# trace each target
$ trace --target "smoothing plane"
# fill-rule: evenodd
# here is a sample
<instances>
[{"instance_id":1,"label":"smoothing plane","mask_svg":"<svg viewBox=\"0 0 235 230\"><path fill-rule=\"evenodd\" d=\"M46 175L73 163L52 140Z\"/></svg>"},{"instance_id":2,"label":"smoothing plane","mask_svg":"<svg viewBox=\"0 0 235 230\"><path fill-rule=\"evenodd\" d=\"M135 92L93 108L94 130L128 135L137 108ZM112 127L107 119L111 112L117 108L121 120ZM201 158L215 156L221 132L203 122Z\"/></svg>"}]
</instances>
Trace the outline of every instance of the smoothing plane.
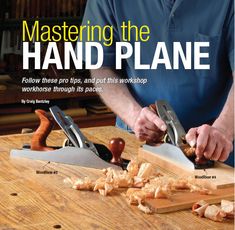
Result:
<instances>
[{"instance_id":1,"label":"smoothing plane","mask_svg":"<svg viewBox=\"0 0 235 230\"><path fill-rule=\"evenodd\" d=\"M110 145L111 152L106 146L99 144L95 144L88 140L82 133L78 126L73 122L72 118L64 114L65 113L56 106L50 107L51 117L45 111L41 110L36 110L35 112L38 116L40 120L40 126L36 131L32 138L31 145L24 145L22 149L15 149L11 150L10 155L12 157L21 157L30 159L54 162L66 164L77 165L84 167L94 168L101 169L105 168L112 167L116 169L121 169L126 167L129 161L127 160L121 159L121 154L124 148L125 144L124 140L120 138L113 139ZM52 117L56 123L57 123L64 132L67 137L67 139L62 147L50 147L46 146L46 139L52 129Z\"/></svg>"},{"instance_id":2,"label":"smoothing plane","mask_svg":"<svg viewBox=\"0 0 235 230\"><path fill-rule=\"evenodd\" d=\"M156 145L151 145L147 144L143 145L143 149L155 154L166 160L171 162L176 163L184 168L189 170L210 168L214 166L214 162L210 160L204 158L198 159L195 154L195 147L190 147L188 143L186 142L185 137L186 133L179 120L173 109L167 102L163 100L155 101L156 111L159 117L164 121L167 126L167 131L162 144Z\"/></svg>"}]
</instances>

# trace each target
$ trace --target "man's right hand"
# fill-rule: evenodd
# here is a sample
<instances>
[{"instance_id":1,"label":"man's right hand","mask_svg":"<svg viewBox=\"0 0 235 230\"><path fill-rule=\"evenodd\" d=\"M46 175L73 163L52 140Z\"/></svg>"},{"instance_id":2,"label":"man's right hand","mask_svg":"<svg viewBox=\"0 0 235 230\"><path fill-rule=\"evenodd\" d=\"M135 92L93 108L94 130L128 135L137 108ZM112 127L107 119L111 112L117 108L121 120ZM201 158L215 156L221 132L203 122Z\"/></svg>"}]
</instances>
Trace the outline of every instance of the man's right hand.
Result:
<instances>
[{"instance_id":1,"label":"man's right hand","mask_svg":"<svg viewBox=\"0 0 235 230\"><path fill-rule=\"evenodd\" d=\"M167 128L165 124L157 115L157 114L147 107L143 107L140 111L138 115L135 120L134 124L132 128L137 138L142 141L146 141L151 143L155 143L159 142Z\"/></svg>"},{"instance_id":2,"label":"man's right hand","mask_svg":"<svg viewBox=\"0 0 235 230\"><path fill-rule=\"evenodd\" d=\"M111 68L105 68L96 70L92 70L91 73L92 78L101 79L100 82L104 82L103 79L108 78L112 78L113 80L118 82L117 84L97 83L95 85L104 89L100 95L105 104L116 114L120 117L122 121L130 127L135 133L138 139L149 142L155 143L159 141L166 130L166 126L164 122L156 115L156 112L152 111L149 107L142 108L130 92L126 84L119 83L119 74L122 75Z\"/></svg>"}]
</instances>

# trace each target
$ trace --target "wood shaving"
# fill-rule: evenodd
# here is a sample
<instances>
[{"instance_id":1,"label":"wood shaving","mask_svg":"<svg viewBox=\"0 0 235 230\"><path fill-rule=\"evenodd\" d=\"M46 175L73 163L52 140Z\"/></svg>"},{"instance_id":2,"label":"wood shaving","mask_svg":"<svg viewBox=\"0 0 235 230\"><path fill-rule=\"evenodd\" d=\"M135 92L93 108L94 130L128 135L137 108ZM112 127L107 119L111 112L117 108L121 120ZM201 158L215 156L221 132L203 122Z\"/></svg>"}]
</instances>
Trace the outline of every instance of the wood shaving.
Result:
<instances>
[{"instance_id":1,"label":"wood shaving","mask_svg":"<svg viewBox=\"0 0 235 230\"><path fill-rule=\"evenodd\" d=\"M104 189L105 183L105 179L106 178L103 177L99 178L95 181L95 185L94 186L93 191L97 191L101 189Z\"/></svg>"},{"instance_id":2,"label":"wood shaving","mask_svg":"<svg viewBox=\"0 0 235 230\"><path fill-rule=\"evenodd\" d=\"M140 188L144 187L145 183L146 183L146 179L136 176L133 178L133 187Z\"/></svg>"},{"instance_id":3,"label":"wood shaving","mask_svg":"<svg viewBox=\"0 0 235 230\"><path fill-rule=\"evenodd\" d=\"M208 203L203 200L202 200L198 202L193 205L192 210L193 213L200 216L201 217L203 217L206 209L209 205Z\"/></svg>"},{"instance_id":4,"label":"wood shaving","mask_svg":"<svg viewBox=\"0 0 235 230\"><path fill-rule=\"evenodd\" d=\"M144 204L139 204L138 207L138 209L146 214L152 214L153 213L151 209L147 206L142 205Z\"/></svg>"},{"instance_id":5,"label":"wood shaving","mask_svg":"<svg viewBox=\"0 0 235 230\"><path fill-rule=\"evenodd\" d=\"M112 192L114 188L111 184L107 183L105 183L105 189L104 187L106 195Z\"/></svg>"},{"instance_id":6,"label":"wood shaving","mask_svg":"<svg viewBox=\"0 0 235 230\"><path fill-rule=\"evenodd\" d=\"M217 222L222 222L224 217L226 216L225 212L223 212L220 208L215 205L209 205L205 210L204 216L207 218Z\"/></svg>"},{"instance_id":7,"label":"wood shaving","mask_svg":"<svg viewBox=\"0 0 235 230\"><path fill-rule=\"evenodd\" d=\"M126 172L128 171L122 171L114 173L113 177L114 181L114 183L118 186L116 187L123 188L127 188L132 186L133 184L133 178Z\"/></svg>"},{"instance_id":8,"label":"wood shaving","mask_svg":"<svg viewBox=\"0 0 235 230\"><path fill-rule=\"evenodd\" d=\"M158 198L163 199L161 198L165 199L169 198L171 194L171 191L166 187L168 186L159 186L155 191L154 198Z\"/></svg>"},{"instance_id":9,"label":"wood shaving","mask_svg":"<svg viewBox=\"0 0 235 230\"><path fill-rule=\"evenodd\" d=\"M75 181L73 185L73 188L79 190L93 190L94 186L94 182L88 177L83 178L85 179L80 179L80 178Z\"/></svg>"},{"instance_id":10,"label":"wood shaving","mask_svg":"<svg viewBox=\"0 0 235 230\"><path fill-rule=\"evenodd\" d=\"M229 218L233 219L235 214L235 203L234 201L222 200L221 201L221 206L222 212L223 210L226 214L226 217Z\"/></svg>"},{"instance_id":11,"label":"wood shaving","mask_svg":"<svg viewBox=\"0 0 235 230\"><path fill-rule=\"evenodd\" d=\"M207 202L203 200L201 200L193 204L192 209L192 211L196 210L198 208L202 207L202 206L207 204Z\"/></svg>"},{"instance_id":12,"label":"wood shaving","mask_svg":"<svg viewBox=\"0 0 235 230\"><path fill-rule=\"evenodd\" d=\"M104 189L98 189L98 190L100 194L101 195L106 196L112 192L114 188L111 184L107 183L104 184Z\"/></svg>"},{"instance_id":13,"label":"wood shaving","mask_svg":"<svg viewBox=\"0 0 235 230\"><path fill-rule=\"evenodd\" d=\"M139 171L139 165L137 161L135 160L133 160L129 162L127 166L127 170L130 176L131 175L132 177L137 176L137 175Z\"/></svg>"},{"instance_id":14,"label":"wood shaving","mask_svg":"<svg viewBox=\"0 0 235 230\"><path fill-rule=\"evenodd\" d=\"M174 181L173 182L172 187L177 190L185 190L190 189L189 181L188 180L184 178L179 178L181 179L178 179Z\"/></svg>"},{"instance_id":15,"label":"wood shaving","mask_svg":"<svg viewBox=\"0 0 235 230\"><path fill-rule=\"evenodd\" d=\"M119 188L126 188L127 190L125 196L129 204L133 205L137 205L140 210L148 214L153 212L146 206L144 206L145 201L147 198L158 199L168 199L171 197L172 193L181 190L188 190L192 192L198 192L204 194L210 194L210 190L202 186L197 184L196 181L191 178L185 178L175 179L171 177L164 176L160 173L156 173L154 168L151 163L143 163L139 165L136 160L128 162L127 170L116 170L112 168L103 169L102 171L104 175L96 180L91 180L88 176L83 179L79 178L74 181L69 178L64 179L64 183L72 185L72 188L79 190L98 191L100 195L105 196L109 195L115 190Z\"/></svg>"},{"instance_id":16,"label":"wood shaving","mask_svg":"<svg viewBox=\"0 0 235 230\"><path fill-rule=\"evenodd\" d=\"M146 178L148 178L153 174L154 170L153 165L150 163L142 163L140 167L139 171L137 175L137 177Z\"/></svg>"},{"instance_id":17,"label":"wood shaving","mask_svg":"<svg viewBox=\"0 0 235 230\"><path fill-rule=\"evenodd\" d=\"M223 218L231 218L232 215L234 219L234 202L223 200L221 202L221 207L219 207L215 205L210 205L203 200L200 201L196 202L192 207L192 212L195 214L201 216L199 217L204 217L217 222L221 222L225 219Z\"/></svg>"},{"instance_id":18,"label":"wood shaving","mask_svg":"<svg viewBox=\"0 0 235 230\"><path fill-rule=\"evenodd\" d=\"M127 190L126 196L128 203L133 205L137 205L141 203L143 203L146 198L146 193L140 189L135 189L131 188Z\"/></svg>"}]
</instances>

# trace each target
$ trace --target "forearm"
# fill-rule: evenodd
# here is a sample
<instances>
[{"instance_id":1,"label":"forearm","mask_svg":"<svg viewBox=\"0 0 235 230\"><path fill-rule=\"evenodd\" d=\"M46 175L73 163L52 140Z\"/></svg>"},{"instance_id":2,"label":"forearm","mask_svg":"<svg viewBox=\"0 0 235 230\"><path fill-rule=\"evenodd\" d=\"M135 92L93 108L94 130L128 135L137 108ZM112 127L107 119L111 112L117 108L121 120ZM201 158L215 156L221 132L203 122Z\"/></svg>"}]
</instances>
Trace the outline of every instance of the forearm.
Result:
<instances>
[{"instance_id":1,"label":"forearm","mask_svg":"<svg viewBox=\"0 0 235 230\"><path fill-rule=\"evenodd\" d=\"M136 101L131 94L125 84L117 83L102 83L104 84L99 83L101 84L96 84L96 86L100 87L104 90L100 93L100 96L106 105L111 108L113 112L119 116L125 123L133 129L133 128L135 121L139 114L142 108L141 107ZM92 70L91 73L91 77L94 78L98 79L110 78L115 79L119 79L119 74L110 68L101 68L103 69L96 70Z\"/></svg>"},{"instance_id":2,"label":"forearm","mask_svg":"<svg viewBox=\"0 0 235 230\"><path fill-rule=\"evenodd\" d=\"M234 140L234 84L233 84L230 90L228 97L224 106L219 116L214 123L213 126L219 129L228 136L228 137L231 141Z\"/></svg>"}]
</instances>

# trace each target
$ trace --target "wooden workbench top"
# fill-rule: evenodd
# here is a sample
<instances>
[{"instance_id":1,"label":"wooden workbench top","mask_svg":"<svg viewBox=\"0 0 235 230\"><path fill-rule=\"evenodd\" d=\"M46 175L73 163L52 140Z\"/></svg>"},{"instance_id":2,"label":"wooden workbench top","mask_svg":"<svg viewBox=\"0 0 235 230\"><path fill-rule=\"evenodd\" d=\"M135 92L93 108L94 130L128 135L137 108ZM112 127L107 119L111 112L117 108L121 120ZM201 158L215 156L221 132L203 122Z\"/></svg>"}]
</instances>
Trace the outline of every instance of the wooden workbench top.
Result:
<instances>
[{"instance_id":1,"label":"wooden workbench top","mask_svg":"<svg viewBox=\"0 0 235 230\"><path fill-rule=\"evenodd\" d=\"M31 134L25 135L0 136L0 229L76 229L164 229L230 229L234 228L232 220L219 223L195 216L189 210L163 214L146 215L141 212L134 206L129 206L123 196L119 195L104 197L94 192L79 191L71 189L63 183L63 179L67 177L83 177L85 176L96 177L100 175L100 170L81 168L83 167L51 163L45 166L45 162L9 157L9 151L14 148L21 148L22 144L30 142ZM90 140L107 145L109 139L113 137L123 137L126 141L126 146L123 157L128 157L136 155L140 142L137 141L134 136L113 127L86 128L82 131ZM65 136L59 131L54 131L49 137L49 145L60 146ZM58 173L49 175L45 174L36 174L36 170L45 170L58 171Z\"/></svg>"}]
</instances>

